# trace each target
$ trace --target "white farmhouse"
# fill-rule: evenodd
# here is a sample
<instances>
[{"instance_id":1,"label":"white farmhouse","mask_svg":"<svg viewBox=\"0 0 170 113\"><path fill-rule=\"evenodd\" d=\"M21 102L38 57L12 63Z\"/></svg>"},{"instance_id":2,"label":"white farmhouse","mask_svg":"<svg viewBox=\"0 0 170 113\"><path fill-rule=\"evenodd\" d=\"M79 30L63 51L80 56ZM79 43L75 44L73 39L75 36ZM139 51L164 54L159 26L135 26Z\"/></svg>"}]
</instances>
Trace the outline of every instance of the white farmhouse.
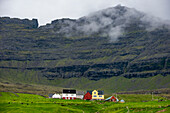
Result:
<instances>
[{"instance_id":1,"label":"white farmhouse","mask_svg":"<svg viewBox=\"0 0 170 113\"><path fill-rule=\"evenodd\" d=\"M63 88L62 99L76 99L76 90L64 89Z\"/></svg>"}]
</instances>

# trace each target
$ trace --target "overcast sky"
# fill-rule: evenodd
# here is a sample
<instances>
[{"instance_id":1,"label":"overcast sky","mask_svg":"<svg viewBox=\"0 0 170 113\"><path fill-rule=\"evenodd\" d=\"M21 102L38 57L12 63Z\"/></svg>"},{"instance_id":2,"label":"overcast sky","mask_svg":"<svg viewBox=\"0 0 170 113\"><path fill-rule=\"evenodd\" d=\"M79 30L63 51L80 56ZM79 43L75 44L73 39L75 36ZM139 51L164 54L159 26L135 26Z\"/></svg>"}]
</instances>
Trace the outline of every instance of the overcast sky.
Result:
<instances>
[{"instance_id":1,"label":"overcast sky","mask_svg":"<svg viewBox=\"0 0 170 113\"><path fill-rule=\"evenodd\" d=\"M138 10L148 13L166 20L166 19L170 20L170 0L0 0L0 16L2 17L7 16L11 17L24 18L30 18L28 19L37 18L38 20L40 25L46 25L44 24L49 23L53 20L63 18L78 18L86 15L92 12L96 11L110 7L113 7L119 4L133 8L135 8Z\"/></svg>"}]
</instances>

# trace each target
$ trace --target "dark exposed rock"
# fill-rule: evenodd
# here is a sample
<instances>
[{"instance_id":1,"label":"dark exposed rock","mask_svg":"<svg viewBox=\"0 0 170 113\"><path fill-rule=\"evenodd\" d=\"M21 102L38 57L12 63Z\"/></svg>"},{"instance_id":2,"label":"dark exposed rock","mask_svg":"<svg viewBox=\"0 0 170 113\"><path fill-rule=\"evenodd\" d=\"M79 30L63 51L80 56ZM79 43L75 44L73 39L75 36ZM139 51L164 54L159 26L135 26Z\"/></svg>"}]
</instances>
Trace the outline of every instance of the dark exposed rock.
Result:
<instances>
[{"instance_id":1,"label":"dark exposed rock","mask_svg":"<svg viewBox=\"0 0 170 113\"><path fill-rule=\"evenodd\" d=\"M0 69L19 70L35 71L39 74L51 80L59 78L85 77L94 80L98 80L115 76L123 76L127 78L140 77L140 78L151 77L160 74L164 76L169 75L170 63L170 37L170 31L166 25L162 25L155 29L147 30L153 24L148 21L143 21L143 19L146 15L136 10L121 6L102 10L76 20L67 18L54 20L48 25L38 27L38 23L37 19L27 20L29 19L21 19L5 17L0 17ZM122 34L116 38L109 33L115 32L116 28L121 26ZM93 26L98 26L96 31ZM116 41L111 41L114 37Z\"/></svg>"},{"instance_id":2,"label":"dark exposed rock","mask_svg":"<svg viewBox=\"0 0 170 113\"><path fill-rule=\"evenodd\" d=\"M15 24L20 26L21 25L26 27L24 28L38 28L38 20L36 19L29 20L27 19L23 19L23 20L16 18L4 17L0 17L0 24L2 25L1 28L4 24L6 26L7 24L9 28L11 26L12 28L12 24Z\"/></svg>"}]
</instances>

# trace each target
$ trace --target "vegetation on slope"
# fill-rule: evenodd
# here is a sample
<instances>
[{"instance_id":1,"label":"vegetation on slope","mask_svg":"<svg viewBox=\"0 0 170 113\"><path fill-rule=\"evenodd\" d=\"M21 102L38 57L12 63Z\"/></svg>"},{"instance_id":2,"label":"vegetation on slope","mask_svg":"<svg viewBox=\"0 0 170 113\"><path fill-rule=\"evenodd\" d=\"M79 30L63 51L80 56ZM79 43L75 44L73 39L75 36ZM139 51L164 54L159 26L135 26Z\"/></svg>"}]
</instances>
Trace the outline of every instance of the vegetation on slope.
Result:
<instances>
[{"instance_id":1,"label":"vegetation on slope","mask_svg":"<svg viewBox=\"0 0 170 113\"><path fill-rule=\"evenodd\" d=\"M7 112L11 113L15 113L21 112L25 113L34 112L38 113L41 112L53 113L54 112L63 112L67 113L74 112L78 113L80 112L89 113L100 112L98 113L109 112L129 112L127 111L134 112L155 112L163 110L167 113L169 112L169 100L166 99L158 96L154 96L155 101L151 101L151 95L121 95L123 96L118 98L120 99L124 99L126 101L127 99L127 102L122 104L123 103L117 103L100 101L96 101L76 100L72 100L52 99L46 98L38 95L26 94L18 93L0 92L0 112L3 113ZM157 101L159 100L164 100L162 101ZM145 102L142 101L145 100Z\"/></svg>"},{"instance_id":2,"label":"vegetation on slope","mask_svg":"<svg viewBox=\"0 0 170 113\"><path fill-rule=\"evenodd\" d=\"M25 92L27 90L23 87L26 86L29 84L36 84L51 85L64 88L75 88L77 89L86 91L87 90L94 90L92 89L104 90L105 94L111 94L117 92L123 91L127 91L142 90L140 89L147 90L151 90L165 88L169 88L170 86L169 79L170 76L164 76L158 75L151 78L132 78L130 79L122 77L113 77L105 79L101 79L97 81L93 81L86 78L73 78L67 79L57 78L53 80L49 80L45 77L38 76L34 76L34 73L31 78L30 76L32 75L28 73L28 76L24 76L18 72L18 73L14 71L13 74L17 73L15 77L14 76L10 76L7 74L9 73L4 73L6 76L3 76L0 80L2 84L1 87L2 88L7 89L5 90L3 91L9 91L13 88L8 87L9 86L5 84L6 82L10 84L12 83L19 84L26 84L22 86ZM40 86L33 86L35 87L29 86L33 88L32 90L36 89L38 88L35 88ZM8 76L10 77L7 78L5 77ZM57 91L57 88L53 88L56 89ZM46 89L44 92L47 91ZM7 90L8 88L10 89L8 90ZM31 93L31 88L30 91Z\"/></svg>"},{"instance_id":3,"label":"vegetation on slope","mask_svg":"<svg viewBox=\"0 0 170 113\"><path fill-rule=\"evenodd\" d=\"M55 20L50 24L37 28L38 24L36 19L30 20L25 19L23 20L14 18L0 17L0 80L12 80L14 79L19 82L55 85L68 87L85 88L96 88L102 85L98 83L104 84L108 82L109 84L102 86L109 92L111 92L109 87L119 87L114 91L137 89L169 88L169 84L166 82L169 80L170 58L169 52L170 44L170 31L166 25L163 25L151 30L146 30L151 23L141 21L141 18L145 15L133 9L120 6L104 10L96 13L91 17L87 16L79 19L78 20L64 19ZM101 20L101 16L105 18L109 18L113 21L106 26L102 26L99 30L93 33L93 29L88 29L86 33L84 29L81 33L78 29L74 29L75 26L82 27L94 22L100 25L106 22ZM112 41L112 37L107 33L113 28L117 27L127 21L127 18L129 24L125 23L124 29L121 35L116 40ZM125 19L127 12L131 11L135 12ZM138 82L145 81L143 86ZM135 77L136 82L131 82ZM86 82L82 82L83 84L79 84L81 80ZM132 85L127 88L126 84ZM159 79L165 81L161 81L158 85ZM121 21L122 17L125 21ZM122 85L118 84L122 81ZM153 76L162 75L158 77ZM90 85L86 84L87 81ZM88 86L82 86L85 84ZM68 82L63 82L64 80ZM136 79L139 78L139 81ZM147 81L151 80L151 82ZM89 81L94 80L96 81Z\"/></svg>"}]
</instances>

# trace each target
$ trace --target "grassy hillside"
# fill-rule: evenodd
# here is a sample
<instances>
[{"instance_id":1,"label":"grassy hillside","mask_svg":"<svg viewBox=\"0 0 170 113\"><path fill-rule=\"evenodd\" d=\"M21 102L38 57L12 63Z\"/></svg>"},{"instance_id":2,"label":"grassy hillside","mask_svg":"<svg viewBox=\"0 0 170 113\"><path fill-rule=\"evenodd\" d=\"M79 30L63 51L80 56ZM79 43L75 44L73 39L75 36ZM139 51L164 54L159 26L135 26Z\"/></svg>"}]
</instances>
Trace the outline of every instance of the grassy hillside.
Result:
<instances>
[{"instance_id":1,"label":"grassy hillside","mask_svg":"<svg viewBox=\"0 0 170 113\"><path fill-rule=\"evenodd\" d=\"M92 113L97 112L102 113L106 112L108 113L113 112L111 113L127 112L128 110L131 112L143 112L141 113L149 112L153 112L162 111L160 110L166 111L163 113L169 113L170 109L169 105L170 101L164 98L158 96L154 96L155 101L151 101L151 95L120 95L119 99L123 99L127 102L125 103L118 103L99 101L95 101L75 100L50 99L38 95L26 94L18 93L0 92L0 112L3 113L7 113L5 112L12 113L16 113L21 112L26 113L30 113L34 112L39 113L45 112L50 113L58 112L56 113L63 112L68 113L72 112L79 113L85 112L83 113ZM158 101L159 99L164 100L159 102Z\"/></svg>"},{"instance_id":2,"label":"grassy hillside","mask_svg":"<svg viewBox=\"0 0 170 113\"><path fill-rule=\"evenodd\" d=\"M8 85L8 81L11 85L11 83L16 84L26 84L21 88L25 90L24 91L28 90L31 92L31 90L37 89L38 86L39 88L38 84L42 84L40 85L44 86L46 85L51 87L44 91L44 92L47 91L48 93L48 89L51 91L52 87L54 87L53 89L57 90L56 91L61 90L61 88L75 88L81 90L85 90L98 89L103 90L106 92L104 93L111 94L117 92L123 91L127 91L142 90L140 89L147 90L158 89L165 88L169 88L170 86L169 79L170 81L170 76L164 76L158 75L153 77L147 78L130 78L132 79L125 78L121 76L117 77L113 77L96 81L81 77L82 78L73 78L67 79L57 78L52 80L48 80L46 77L36 76L33 74L26 73L29 75L25 76L24 76L18 72L12 71L12 74L8 74L6 71L2 70L1 72L5 71L4 72L4 75L6 76L1 76L0 82L2 83L1 88L7 89L3 91L10 91L11 88L12 89L13 84L10 89L10 85L9 87ZM29 85L33 84L36 84L38 85L31 88L31 85L29 90L29 86ZM15 76L11 75L14 74L15 74ZM57 89L57 87L61 87L59 88ZM10 71L7 72L11 73Z\"/></svg>"},{"instance_id":3,"label":"grassy hillside","mask_svg":"<svg viewBox=\"0 0 170 113\"><path fill-rule=\"evenodd\" d=\"M14 92L23 93L36 94L43 95L47 95L51 93L61 93L63 90L63 88L53 86L45 85L30 84L14 83L15 82L10 83L9 80L7 83L7 81L5 82L0 82L0 91L5 92Z\"/></svg>"}]
</instances>

